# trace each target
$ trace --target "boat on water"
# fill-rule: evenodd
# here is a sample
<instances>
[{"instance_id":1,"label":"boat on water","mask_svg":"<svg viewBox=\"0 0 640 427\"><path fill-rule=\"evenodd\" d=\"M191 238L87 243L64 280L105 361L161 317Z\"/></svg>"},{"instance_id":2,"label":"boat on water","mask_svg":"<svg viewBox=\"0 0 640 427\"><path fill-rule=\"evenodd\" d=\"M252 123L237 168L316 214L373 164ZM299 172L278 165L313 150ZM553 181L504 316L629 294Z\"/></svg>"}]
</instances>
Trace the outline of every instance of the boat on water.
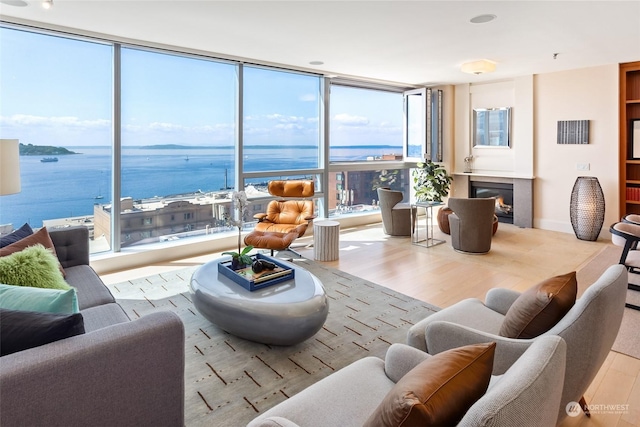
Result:
<instances>
[{"instance_id":1,"label":"boat on water","mask_svg":"<svg viewBox=\"0 0 640 427\"><path fill-rule=\"evenodd\" d=\"M44 157L46 158L42 158L40 161L44 163L49 162L58 162L58 158L56 157Z\"/></svg>"}]
</instances>

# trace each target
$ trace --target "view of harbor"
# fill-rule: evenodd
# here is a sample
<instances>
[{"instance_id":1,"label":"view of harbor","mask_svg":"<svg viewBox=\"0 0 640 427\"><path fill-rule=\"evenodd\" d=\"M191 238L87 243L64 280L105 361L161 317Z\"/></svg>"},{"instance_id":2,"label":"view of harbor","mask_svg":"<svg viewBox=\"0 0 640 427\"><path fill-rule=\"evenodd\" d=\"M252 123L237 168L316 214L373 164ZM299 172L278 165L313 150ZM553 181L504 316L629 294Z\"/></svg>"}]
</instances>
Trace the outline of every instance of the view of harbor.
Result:
<instances>
[{"instance_id":1,"label":"view of harbor","mask_svg":"<svg viewBox=\"0 0 640 427\"><path fill-rule=\"evenodd\" d=\"M0 201L0 224L13 224L16 228L26 222L33 227L41 227L45 220L93 215L95 204L111 203L111 172L112 152L110 147L66 147L79 154L48 156L21 156L21 193L2 197ZM136 200L167 197L178 194L224 191L234 187L234 165L232 148L170 148L122 147L122 197L130 197ZM245 169L251 171L263 171L287 168L303 169L317 167L317 148L295 148L295 155L288 149L266 147L245 150ZM380 157L391 152L401 152L401 147L359 146L332 149L332 161L361 161Z\"/></svg>"}]
</instances>

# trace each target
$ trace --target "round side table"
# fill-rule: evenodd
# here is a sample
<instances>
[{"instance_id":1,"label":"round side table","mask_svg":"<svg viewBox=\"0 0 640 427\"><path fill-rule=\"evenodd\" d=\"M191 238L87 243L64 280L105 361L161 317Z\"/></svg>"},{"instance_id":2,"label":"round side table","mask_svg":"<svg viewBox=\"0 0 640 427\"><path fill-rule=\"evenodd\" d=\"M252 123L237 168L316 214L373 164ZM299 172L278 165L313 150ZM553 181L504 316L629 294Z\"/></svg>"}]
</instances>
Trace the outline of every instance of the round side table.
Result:
<instances>
[{"instance_id":1,"label":"round side table","mask_svg":"<svg viewBox=\"0 0 640 427\"><path fill-rule=\"evenodd\" d=\"M317 221L313 223L314 229L314 259L320 261L334 261L339 259L339 233L340 225L338 221Z\"/></svg>"}]
</instances>

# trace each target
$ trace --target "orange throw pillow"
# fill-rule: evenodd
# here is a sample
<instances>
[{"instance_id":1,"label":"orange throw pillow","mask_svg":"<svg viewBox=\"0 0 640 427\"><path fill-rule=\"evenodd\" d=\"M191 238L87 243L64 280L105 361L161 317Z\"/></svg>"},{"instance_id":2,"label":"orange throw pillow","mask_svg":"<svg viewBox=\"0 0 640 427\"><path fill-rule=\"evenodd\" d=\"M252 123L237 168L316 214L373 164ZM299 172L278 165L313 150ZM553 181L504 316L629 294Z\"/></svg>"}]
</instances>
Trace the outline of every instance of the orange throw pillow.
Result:
<instances>
[{"instance_id":1,"label":"orange throw pillow","mask_svg":"<svg viewBox=\"0 0 640 427\"><path fill-rule=\"evenodd\" d=\"M23 250L28 247L40 244L52 252L53 255L57 257L54 245L48 232L45 226L43 227L35 233L16 242L2 248L0 248L0 257L6 256ZM65 272L61 264L58 261L59 268L64 277L65 276Z\"/></svg>"},{"instance_id":2,"label":"orange throw pillow","mask_svg":"<svg viewBox=\"0 0 640 427\"><path fill-rule=\"evenodd\" d=\"M552 328L574 305L577 294L577 288L576 271L562 275L553 277L543 281L524 292L516 299L506 314L498 335L510 338L520 338L525 339L537 337Z\"/></svg>"},{"instance_id":3,"label":"orange throw pillow","mask_svg":"<svg viewBox=\"0 0 640 427\"><path fill-rule=\"evenodd\" d=\"M422 362L401 378L383 400L366 422L364 427L429 426L441 426L456 425L469 409L487 390L491 376L496 343L490 343L470 345L446 351L433 356Z\"/></svg>"}]
</instances>

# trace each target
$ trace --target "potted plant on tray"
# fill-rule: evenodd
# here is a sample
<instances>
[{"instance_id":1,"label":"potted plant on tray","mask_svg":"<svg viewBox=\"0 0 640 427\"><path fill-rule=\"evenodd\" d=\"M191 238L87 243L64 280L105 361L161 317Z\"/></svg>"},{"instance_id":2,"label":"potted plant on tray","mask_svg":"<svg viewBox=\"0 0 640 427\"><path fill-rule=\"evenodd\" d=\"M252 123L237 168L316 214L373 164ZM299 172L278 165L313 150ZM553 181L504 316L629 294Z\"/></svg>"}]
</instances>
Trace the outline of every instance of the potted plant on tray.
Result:
<instances>
[{"instance_id":1,"label":"potted plant on tray","mask_svg":"<svg viewBox=\"0 0 640 427\"><path fill-rule=\"evenodd\" d=\"M227 217L226 219L228 224L238 228L238 252L229 251L223 252L222 255L230 255L232 259L231 269L236 270L252 264L253 260L248 254L253 248L250 244L241 250L241 235L244 215L247 210L248 201L245 191L236 191L232 193L232 208L235 212L235 218Z\"/></svg>"}]
</instances>

